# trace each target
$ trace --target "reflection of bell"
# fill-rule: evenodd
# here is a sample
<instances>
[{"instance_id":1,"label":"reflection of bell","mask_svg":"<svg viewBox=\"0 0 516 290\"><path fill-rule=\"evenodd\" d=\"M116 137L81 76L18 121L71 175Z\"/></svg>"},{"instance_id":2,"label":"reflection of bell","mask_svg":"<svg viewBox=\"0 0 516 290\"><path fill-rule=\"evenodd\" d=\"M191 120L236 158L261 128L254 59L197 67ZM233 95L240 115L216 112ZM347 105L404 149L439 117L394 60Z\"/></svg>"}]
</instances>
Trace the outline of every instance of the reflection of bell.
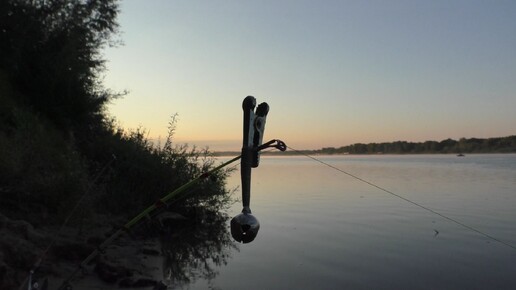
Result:
<instances>
[{"instance_id":1,"label":"reflection of bell","mask_svg":"<svg viewBox=\"0 0 516 290\"><path fill-rule=\"evenodd\" d=\"M252 242L256 237L260 227L259 221L250 213L244 211L236 216L231 220L231 232L232 236L236 241L246 243Z\"/></svg>"}]
</instances>

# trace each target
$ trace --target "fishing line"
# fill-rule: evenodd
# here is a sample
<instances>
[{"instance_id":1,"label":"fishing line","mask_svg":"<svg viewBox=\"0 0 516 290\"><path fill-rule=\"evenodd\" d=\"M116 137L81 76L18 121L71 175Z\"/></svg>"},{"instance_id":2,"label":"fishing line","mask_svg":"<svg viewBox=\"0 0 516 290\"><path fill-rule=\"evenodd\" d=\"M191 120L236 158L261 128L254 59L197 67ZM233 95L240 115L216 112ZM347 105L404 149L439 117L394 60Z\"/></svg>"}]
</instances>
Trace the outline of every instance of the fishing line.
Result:
<instances>
[{"instance_id":1,"label":"fishing line","mask_svg":"<svg viewBox=\"0 0 516 290\"><path fill-rule=\"evenodd\" d=\"M212 168L174 190L156 201L130 220L99 245L80 264L63 282L59 289L71 289L70 283L78 272L85 269L87 264L99 254L112 242L124 233L129 231L131 227L138 223L143 217L150 217L150 214L155 210L167 206L170 199L175 198L181 193L192 187L219 170L236 161L240 160L242 156L240 155ZM257 151L261 151L270 148L275 148L285 152L286 146L281 140L274 139L259 146L258 146Z\"/></svg>"},{"instance_id":2,"label":"fishing line","mask_svg":"<svg viewBox=\"0 0 516 290\"><path fill-rule=\"evenodd\" d=\"M513 245L484 232L473 227L465 224L457 220L439 212L420 204L400 195L393 192L383 187L377 185L373 183L341 169L328 163L323 161L303 152L293 148L287 145L287 148L298 153L315 161L360 181L378 189L391 195L403 200L416 206L427 211L443 218L454 223L479 234L489 239L497 242L513 249L516 250L516 246Z\"/></svg>"}]
</instances>

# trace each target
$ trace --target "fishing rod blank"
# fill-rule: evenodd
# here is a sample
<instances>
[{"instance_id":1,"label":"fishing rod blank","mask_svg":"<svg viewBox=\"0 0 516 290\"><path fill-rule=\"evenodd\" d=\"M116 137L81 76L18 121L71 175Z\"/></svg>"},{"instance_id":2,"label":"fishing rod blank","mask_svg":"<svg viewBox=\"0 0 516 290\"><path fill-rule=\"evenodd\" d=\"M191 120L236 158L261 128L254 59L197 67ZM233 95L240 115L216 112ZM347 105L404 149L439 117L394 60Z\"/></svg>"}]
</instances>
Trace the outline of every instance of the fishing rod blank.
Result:
<instances>
[{"instance_id":1,"label":"fishing rod blank","mask_svg":"<svg viewBox=\"0 0 516 290\"><path fill-rule=\"evenodd\" d=\"M195 185L201 181L215 173L215 172L240 159L242 156L237 156L202 174L176 189L155 202L155 203L149 206L140 213L130 220L123 226L116 231L87 256L74 271L70 274L68 278L64 280L59 289L60 290L67 290L72 289L71 282L75 275L81 271L86 269L86 267L93 259L107 248L107 246L123 234L128 231L136 224L145 217L149 216L150 213L159 208L166 206L169 200Z\"/></svg>"},{"instance_id":2,"label":"fishing rod blank","mask_svg":"<svg viewBox=\"0 0 516 290\"><path fill-rule=\"evenodd\" d=\"M252 214L249 206L250 202L250 191L251 167L257 167L259 163L259 152L264 149L271 148L275 148L281 151L285 151L288 148L282 140L274 139L262 144L265 121L269 106L265 103L259 104L255 114L254 110L256 103L254 97L249 96L244 99L243 105L244 113L244 139L242 151L242 155L235 157L204 173L161 198L130 220L98 246L89 256L85 258L75 270L63 282L58 290L67 290L72 289L71 282L75 275L86 268L86 266L110 244L120 236L132 228L136 224L145 217L149 217L150 213L157 209L167 205L167 202L181 193L197 184L217 171L240 159L241 159L241 174L243 191L242 192L244 207L241 214L234 217L231 222L231 232L234 239L240 242L247 243L251 242L256 236L260 226L258 221Z\"/></svg>"}]
</instances>

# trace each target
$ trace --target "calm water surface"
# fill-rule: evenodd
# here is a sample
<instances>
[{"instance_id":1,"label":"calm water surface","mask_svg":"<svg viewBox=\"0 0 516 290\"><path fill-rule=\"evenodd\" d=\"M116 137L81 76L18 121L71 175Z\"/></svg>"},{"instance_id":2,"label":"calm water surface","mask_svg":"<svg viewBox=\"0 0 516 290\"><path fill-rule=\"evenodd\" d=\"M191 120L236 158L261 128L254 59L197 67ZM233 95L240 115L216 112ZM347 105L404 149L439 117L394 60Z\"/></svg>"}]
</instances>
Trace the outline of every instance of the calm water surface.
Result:
<instances>
[{"instance_id":1,"label":"calm water surface","mask_svg":"<svg viewBox=\"0 0 516 290\"><path fill-rule=\"evenodd\" d=\"M200 280L183 288L188 289L460 289L516 289L516 250L505 246L339 172L307 158L308 157L262 157L260 167L253 170L251 209L262 225L255 241L249 244L241 244L238 251L233 251L227 265L216 269L220 272L212 281ZM514 245L516 244L516 154L499 155L469 155L461 158L451 155L379 156L321 156L321 160ZM237 170L229 180L229 187L239 187L240 177ZM238 203L230 211L231 217L240 212L242 206Z\"/></svg>"}]
</instances>

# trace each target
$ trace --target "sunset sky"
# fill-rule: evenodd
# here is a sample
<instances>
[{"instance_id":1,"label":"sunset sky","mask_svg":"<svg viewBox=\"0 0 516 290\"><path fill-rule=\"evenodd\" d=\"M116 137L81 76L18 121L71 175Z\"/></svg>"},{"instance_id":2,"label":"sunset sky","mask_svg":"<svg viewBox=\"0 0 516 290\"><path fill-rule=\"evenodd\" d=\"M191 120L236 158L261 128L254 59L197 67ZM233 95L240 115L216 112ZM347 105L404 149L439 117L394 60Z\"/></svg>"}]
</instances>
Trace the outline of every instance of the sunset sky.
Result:
<instances>
[{"instance_id":1,"label":"sunset sky","mask_svg":"<svg viewBox=\"0 0 516 290\"><path fill-rule=\"evenodd\" d=\"M177 113L179 117L176 135L176 142L207 146L214 150L239 150L242 140L242 100L248 95L254 95L258 102L267 102L270 106L264 140L279 138L294 148L307 149L373 142L442 140L447 138L498 137L516 134L516 1L413 1L305 1L301 0L247 1L148 1L126 0L121 2L119 21L123 45L105 50L104 56L107 62L104 85L116 91L128 90L129 94L109 105L109 111L124 128L146 127L151 138L165 137L170 116Z\"/></svg>"}]
</instances>

